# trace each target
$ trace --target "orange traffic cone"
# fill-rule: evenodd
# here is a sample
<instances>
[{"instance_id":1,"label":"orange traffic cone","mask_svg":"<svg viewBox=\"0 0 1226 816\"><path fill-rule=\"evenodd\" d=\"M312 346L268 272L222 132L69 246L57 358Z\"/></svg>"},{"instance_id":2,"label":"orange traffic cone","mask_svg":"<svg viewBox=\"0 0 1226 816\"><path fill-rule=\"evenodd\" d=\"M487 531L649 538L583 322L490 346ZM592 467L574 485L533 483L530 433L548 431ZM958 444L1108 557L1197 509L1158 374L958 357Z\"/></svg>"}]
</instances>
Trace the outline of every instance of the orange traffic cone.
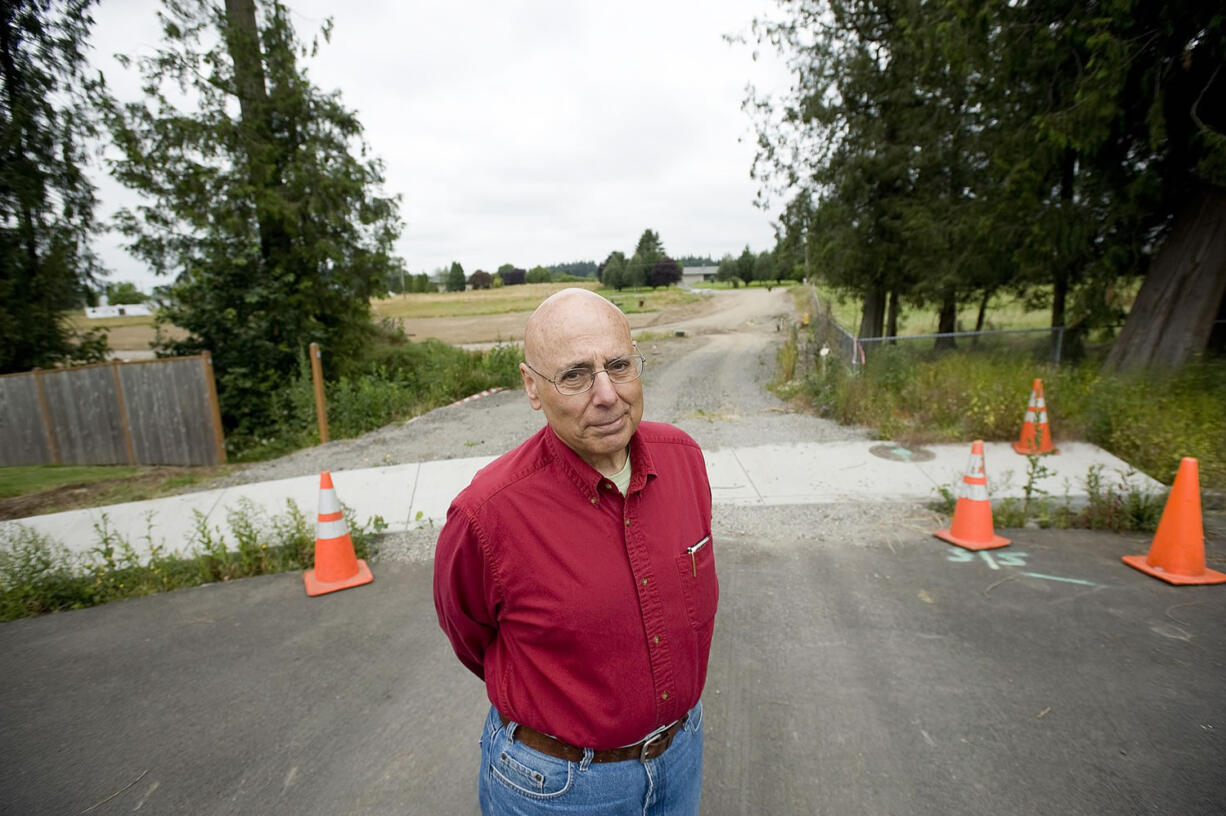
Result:
<instances>
[{"instance_id":1,"label":"orange traffic cone","mask_svg":"<svg viewBox=\"0 0 1226 816\"><path fill-rule=\"evenodd\" d=\"M1019 440L1012 445L1017 454L1033 455L1057 452L1052 443L1041 378L1036 378L1033 384Z\"/></svg>"},{"instance_id":2,"label":"orange traffic cone","mask_svg":"<svg viewBox=\"0 0 1226 816\"><path fill-rule=\"evenodd\" d=\"M366 561L357 559L329 471L322 471L320 481L320 494L314 562L316 567L303 573L307 596L315 596L369 583L374 579Z\"/></svg>"},{"instance_id":3,"label":"orange traffic cone","mask_svg":"<svg viewBox=\"0 0 1226 816\"><path fill-rule=\"evenodd\" d=\"M1124 563L1152 576L1176 585L1226 584L1226 575L1205 567L1203 527L1198 475L1198 460L1189 456L1182 459L1148 555L1123 556Z\"/></svg>"},{"instance_id":4,"label":"orange traffic cone","mask_svg":"<svg viewBox=\"0 0 1226 816\"><path fill-rule=\"evenodd\" d=\"M971 550L991 549L1007 546L1011 540L994 535L991 506L987 491L987 482L984 461L983 441L977 439L973 444L959 497L957 501L951 527L933 532L935 536L958 546Z\"/></svg>"}]
</instances>

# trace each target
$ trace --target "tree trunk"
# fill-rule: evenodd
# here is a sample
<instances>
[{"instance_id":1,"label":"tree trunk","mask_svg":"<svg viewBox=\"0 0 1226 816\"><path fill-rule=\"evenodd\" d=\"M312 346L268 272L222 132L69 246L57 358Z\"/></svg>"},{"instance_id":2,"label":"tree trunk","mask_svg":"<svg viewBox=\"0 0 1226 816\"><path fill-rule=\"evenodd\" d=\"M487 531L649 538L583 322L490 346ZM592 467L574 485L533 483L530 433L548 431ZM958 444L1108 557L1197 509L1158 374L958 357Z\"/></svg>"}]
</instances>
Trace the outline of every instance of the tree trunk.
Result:
<instances>
[{"instance_id":1,"label":"tree trunk","mask_svg":"<svg viewBox=\"0 0 1226 816\"><path fill-rule=\"evenodd\" d=\"M236 89L238 93L242 123L246 129L263 135L266 129L267 95L255 9L254 0L226 0L227 40L227 49L234 63Z\"/></svg>"},{"instance_id":2,"label":"tree trunk","mask_svg":"<svg viewBox=\"0 0 1226 816\"><path fill-rule=\"evenodd\" d=\"M873 338L882 336L886 301L886 292L884 287L880 285L874 285L865 296L862 311L862 317L858 337L863 338Z\"/></svg>"},{"instance_id":3,"label":"tree trunk","mask_svg":"<svg viewBox=\"0 0 1226 816\"><path fill-rule=\"evenodd\" d=\"M993 292L991 288L985 288L981 298L976 320L975 329L976 333L982 332L986 317L986 310ZM972 346L977 347L980 339L977 333L972 339Z\"/></svg>"},{"instance_id":4,"label":"tree trunk","mask_svg":"<svg viewBox=\"0 0 1226 816\"><path fill-rule=\"evenodd\" d=\"M944 334L956 332L957 299L955 290L949 289L943 293L938 322L938 333ZM951 349L956 348L955 337L937 337L934 348L939 349Z\"/></svg>"},{"instance_id":5,"label":"tree trunk","mask_svg":"<svg viewBox=\"0 0 1226 816\"><path fill-rule=\"evenodd\" d=\"M1193 196L1187 207L1178 213L1170 234L1154 259L1128 318L1105 363L1108 372L1150 366L1176 367L1186 361L1189 356L1206 349L1214 321L1226 290L1226 191L1201 187Z\"/></svg>"},{"instance_id":6,"label":"tree trunk","mask_svg":"<svg viewBox=\"0 0 1226 816\"><path fill-rule=\"evenodd\" d=\"M289 256L291 242L281 215L269 201L269 193L278 186L275 151L260 39L254 0L226 0L226 37L227 49L234 64L235 83L240 109L240 132L247 158L248 174L255 192L256 214L260 232L262 258L270 271L279 268Z\"/></svg>"},{"instance_id":7,"label":"tree trunk","mask_svg":"<svg viewBox=\"0 0 1226 816\"><path fill-rule=\"evenodd\" d=\"M1056 270L1053 279L1053 296L1051 316L1051 327L1054 329L1065 325L1066 304L1069 287L1069 277L1067 269L1061 268Z\"/></svg>"},{"instance_id":8,"label":"tree trunk","mask_svg":"<svg viewBox=\"0 0 1226 816\"><path fill-rule=\"evenodd\" d=\"M993 292L991 289L985 289L982 296L977 315L975 330L977 332L983 331L983 327L986 319L986 310Z\"/></svg>"},{"instance_id":9,"label":"tree trunk","mask_svg":"<svg viewBox=\"0 0 1226 816\"><path fill-rule=\"evenodd\" d=\"M1207 351L1211 353L1220 355L1226 353L1226 296L1225 294L1219 307L1215 322L1207 345Z\"/></svg>"},{"instance_id":10,"label":"tree trunk","mask_svg":"<svg viewBox=\"0 0 1226 816\"><path fill-rule=\"evenodd\" d=\"M889 291L888 308L888 312L885 335L891 338L897 338L897 333L899 310L899 293L896 288ZM891 345L896 344L896 340L890 340Z\"/></svg>"}]
</instances>

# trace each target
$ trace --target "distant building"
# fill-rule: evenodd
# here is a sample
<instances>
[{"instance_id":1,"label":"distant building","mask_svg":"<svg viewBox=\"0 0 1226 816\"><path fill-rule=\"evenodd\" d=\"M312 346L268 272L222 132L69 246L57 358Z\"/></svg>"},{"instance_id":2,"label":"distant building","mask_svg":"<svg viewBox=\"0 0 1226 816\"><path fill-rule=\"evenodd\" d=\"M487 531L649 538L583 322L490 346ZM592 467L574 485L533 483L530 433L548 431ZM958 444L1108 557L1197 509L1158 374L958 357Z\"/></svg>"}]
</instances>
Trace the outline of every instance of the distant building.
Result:
<instances>
[{"instance_id":1,"label":"distant building","mask_svg":"<svg viewBox=\"0 0 1226 816\"><path fill-rule=\"evenodd\" d=\"M92 319L130 316L151 316L153 311L145 304L126 304L124 305L103 305L96 307L85 307L86 317Z\"/></svg>"},{"instance_id":2,"label":"distant building","mask_svg":"<svg viewBox=\"0 0 1226 816\"><path fill-rule=\"evenodd\" d=\"M714 266L698 266L696 267L684 267L682 270L682 279L679 285L684 288L693 288L694 285L706 282L715 282L718 267Z\"/></svg>"}]
</instances>

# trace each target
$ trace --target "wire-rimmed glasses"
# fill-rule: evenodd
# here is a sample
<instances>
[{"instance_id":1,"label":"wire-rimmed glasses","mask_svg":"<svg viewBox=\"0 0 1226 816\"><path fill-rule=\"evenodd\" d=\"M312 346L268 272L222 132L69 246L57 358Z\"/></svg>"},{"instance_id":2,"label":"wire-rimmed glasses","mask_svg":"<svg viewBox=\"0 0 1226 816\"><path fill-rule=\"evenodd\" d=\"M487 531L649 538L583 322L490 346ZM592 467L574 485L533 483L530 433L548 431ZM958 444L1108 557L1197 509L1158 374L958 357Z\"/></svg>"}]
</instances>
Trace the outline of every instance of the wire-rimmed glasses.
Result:
<instances>
[{"instance_id":1,"label":"wire-rimmed glasses","mask_svg":"<svg viewBox=\"0 0 1226 816\"><path fill-rule=\"evenodd\" d=\"M566 369L558 373L555 378L550 378L534 368L525 360L525 365L536 374L551 383L562 396L578 395L592 389L597 373L606 373L613 384L623 384L635 381L641 376L646 360L642 355L636 354L609 360L603 369L594 370L587 366L578 366Z\"/></svg>"}]
</instances>

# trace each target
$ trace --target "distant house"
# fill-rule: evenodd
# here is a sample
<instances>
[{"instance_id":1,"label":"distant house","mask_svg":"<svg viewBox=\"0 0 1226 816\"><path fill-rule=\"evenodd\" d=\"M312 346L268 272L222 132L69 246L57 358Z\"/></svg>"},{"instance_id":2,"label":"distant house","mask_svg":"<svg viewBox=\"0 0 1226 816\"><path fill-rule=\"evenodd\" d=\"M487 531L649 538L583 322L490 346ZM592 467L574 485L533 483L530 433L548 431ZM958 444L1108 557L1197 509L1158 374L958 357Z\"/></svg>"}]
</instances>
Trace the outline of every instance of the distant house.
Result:
<instances>
[{"instance_id":1,"label":"distant house","mask_svg":"<svg viewBox=\"0 0 1226 816\"><path fill-rule=\"evenodd\" d=\"M126 304L124 305L103 305L96 307L86 307L85 311L87 318L93 319L129 316L151 316L153 311L145 304Z\"/></svg>"},{"instance_id":2,"label":"distant house","mask_svg":"<svg viewBox=\"0 0 1226 816\"><path fill-rule=\"evenodd\" d=\"M684 288L692 288L697 284L699 285L705 282L715 282L718 267L714 266L697 266L695 267L684 267L682 270L682 279L679 285Z\"/></svg>"}]
</instances>

